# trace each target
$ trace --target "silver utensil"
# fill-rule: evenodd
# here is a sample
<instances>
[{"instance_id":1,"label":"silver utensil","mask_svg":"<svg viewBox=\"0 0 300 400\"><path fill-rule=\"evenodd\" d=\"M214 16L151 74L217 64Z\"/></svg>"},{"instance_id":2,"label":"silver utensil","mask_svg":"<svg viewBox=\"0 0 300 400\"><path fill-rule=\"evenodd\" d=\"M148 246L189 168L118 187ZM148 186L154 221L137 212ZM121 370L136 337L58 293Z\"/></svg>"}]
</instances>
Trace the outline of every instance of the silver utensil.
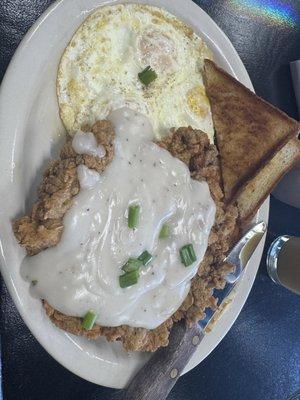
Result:
<instances>
[{"instance_id":1,"label":"silver utensil","mask_svg":"<svg viewBox=\"0 0 300 400\"><path fill-rule=\"evenodd\" d=\"M285 235L283 235L274 240L268 251L266 263L267 263L267 268L269 275L274 282L297 294L300 294L300 237L296 237Z\"/></svg>"},{"instance_id":2,"label":"silver utensil","mask_svg":"<svg viewBox=\"0 0 300 400\"><path fill-rule=\"evenodd\" d=\"M205 319L198 324L190 328L183 322L175 324L171 331L169 345L156 351L149 361L145 365L136 375L125 390L121 392L121 397L117 398L124 400L162 400L166 399L168 395L180 376L180 375L199 345L205 334L204 330L217 311L207 310ZM251 228L240 240L224 260L236 266L235 272L228 275L226 286L218 295L218 305L220 306L236 285L237 282L266 230L266 223L260 222Z\"/></svg>"}]
</instances>

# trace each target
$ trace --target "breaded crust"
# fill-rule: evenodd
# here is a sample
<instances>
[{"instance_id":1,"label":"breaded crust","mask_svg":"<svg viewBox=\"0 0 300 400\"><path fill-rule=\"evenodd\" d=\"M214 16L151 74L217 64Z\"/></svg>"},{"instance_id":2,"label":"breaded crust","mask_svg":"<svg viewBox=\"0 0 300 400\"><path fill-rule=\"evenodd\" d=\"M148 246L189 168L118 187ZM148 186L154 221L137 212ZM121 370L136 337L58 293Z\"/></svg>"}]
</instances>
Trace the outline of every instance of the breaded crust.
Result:
<instances>
[{"instance_id":1,"label":"breaded crust","mask_svg":"<svg viewBox=\"0 0 300 400\"><path fill-rule=\"evenodd\" d=\"M296 136L300 129L300 124L250 91L235 79L220 68L210 60L205 60L204 75L205 88L210 101L215 129L217 146L220 154L224 193L227 202L232 201L243 188L271 159L289 140Z\"/></svg>"},{"instance_id":2,"label":"breaded crust","mask_svg":"<svg viewBox=\"0 0 300 400\"><path fill-rule=\"evenodd\" d=\"M220 185L220 174L218 156L215 146L210 145L208 138L203 132L187 128L181 128L176 131L171 132L170 136L157 143L189 166L192 178L201 181L207 181L217 208L216 219L209 238L209 245L203 261L199 267L198 273L192 280L190 292L181 306L168 320L155 329L133 328L128 326L112 327L103 327L96 324L91 331L84 330L81 325L81 318L67 316L52 308L50 304L44 301L44 306L47 314L55 325L71 333L85 336L93 340L104 335L108 341L120 340L127 351L154 351L158 348L168 344L169 333L173 323L183 318L191 325L204 317L206 307L215 308L217 299L213 296L213 290L222 288L225 284L224 277L233 267L222 262L232 243L238 235L237 222L237 209L234 205L226 206L223 202L223 195ZM46 248L53 246L59 242L63 227L62 222L64 214L72 204L72 199L80 190L75 167L83 163L101 173L111 160L113 156L112 142L114 133L109 122L105 121L98 121L91 129L97 138L97 142L105 147L107 153L105 158L101 159L89 156L79 156L73 151L70 137L67 141L61 153L61 158L52 164L45 174L39 193L38 201L33 208L31 215L24 217L13 222L13 227L16 237L21 245L25 247L29 255L36 254Z\"/></svg>"},{"instance_id":3,"label":"breaded crust","mask_svg":"<svg viewBox=\"0 0 300 400\"><path fill-rule=\"evenodd\" d=\"M95 136L98 144L102 144L106 152L106 156L100 159L89 155L78 155L72 148L72 140L69 136L60 154L60 159L53 162L44 174L43 181L38 191L38 200L34 205L30 215L21 218L13 222L13 228L15 236L21 245L25 247L28 255L34 255L47 248L55 245L59 242L63 229L63 217L66 212L72 205L72 198L78 193L80 188L76 170L77 166L83 164L89 168L94 169L98 172L103 172L106 167L113 158L113 140L115 135L111 123L105 120L96 122L91 129Z\"/></svg>"}]
</instances>

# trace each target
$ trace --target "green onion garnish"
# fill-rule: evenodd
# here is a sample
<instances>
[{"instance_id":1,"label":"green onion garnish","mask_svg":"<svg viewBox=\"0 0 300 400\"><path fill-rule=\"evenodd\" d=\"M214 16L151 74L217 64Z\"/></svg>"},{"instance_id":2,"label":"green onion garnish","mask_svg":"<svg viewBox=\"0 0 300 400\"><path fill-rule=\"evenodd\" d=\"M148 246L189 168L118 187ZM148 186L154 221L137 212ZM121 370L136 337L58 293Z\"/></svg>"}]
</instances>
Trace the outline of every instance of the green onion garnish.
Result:
<instances>
[{"instance_id":1,"label":"green onion garnish","mask_svg":"<svg viewBox=\"0 0 300 400\"><path fill-rule=\"evenodd\" d=\"M138 258L138 260L140 260L144 266L147 266L151 261L153 257L152 256L146 249Z\"/></svg>"},{"instance_id":2,"label":"green onion garnish","mask_svg":"<svg viewBox=\"0 0 300 400\"><path fill-rule=\"evenodd\" d=\"M161 239L169 237L170 231L170 229L168 225L166 224L164 224L161 229L161 230L159 234L159 238Z\"/></svg>"},{"instance_id":3,"label":"green onion garnish","mask_svg":"<svg viewBox=\"0 0 300 400\"><path fill-rule=\"evenodd\" d=\"M82 327L86 330L91 330L93 327L97 318L97 316L94 311L91 310L87 312L82 322Z\"/></svg>"},{"instance_id":4,"label":"green onion garnish","mask_svg":"<svg viewBox=\"0 0 300 400\"><path fill-rule=\"evenodd\" d=\"M38 282L37 280L32 280L31 282L34 287Z\"/></svg>"},{"instance_id":5,"label":"green onion garnish","mask_svg":"<svg viewBox=\"0 0 300 400\"><path fill-rule=\"evenodd\" d=\"M128 227L132 229L136 228L138 225L139 220L140 206L138 205L131 205L130 207L129 205L128 216Z\"/></svg>"},{"instance_id":6,"label":"green onion garnish","mask_svg":"<svg viewBox=\"0 0 300 400\"><path fill-rule=\"evenodd\" d=\"M197 259L194 249L192 244L187 244L180 249L180 255L182 263L187 267L194 263Z\"/></svg>"},{"instance_id":7,"label":"green onion garnish","mask_svg":"<svg viewBox=\"0 0 300 400\"><path fill-rule=\"evenodd\" d=\"M138 282L139 276L139 270L133 270L135 271L128 272L123 275L119 276L119 283L121 288L126 288L136 284Z\"/></svg>"},{"instance_id":8,"label":"green onion garnish","mask_svg":"<svg viewBox=\"0 0 300 400\"><path fill-rule=\"evenodd\" d=\"M139 80L146 86L147 86L156 79L157 79L157 75L155 71L149 66L143 70L143 71L138 74Z\"/></svg>"},{"instance_id":9,"label":"green onion garnish","mask_svg":"<svg viewBox=\"0 0 300 400\"><path fill-rule=\"evenodd\" d=\"M122 268L123 271L127 273L128 272L134 271L139 269L143 263L142 264L142 260L138 259L130 258Z\"/></svg>"}]
</instances>

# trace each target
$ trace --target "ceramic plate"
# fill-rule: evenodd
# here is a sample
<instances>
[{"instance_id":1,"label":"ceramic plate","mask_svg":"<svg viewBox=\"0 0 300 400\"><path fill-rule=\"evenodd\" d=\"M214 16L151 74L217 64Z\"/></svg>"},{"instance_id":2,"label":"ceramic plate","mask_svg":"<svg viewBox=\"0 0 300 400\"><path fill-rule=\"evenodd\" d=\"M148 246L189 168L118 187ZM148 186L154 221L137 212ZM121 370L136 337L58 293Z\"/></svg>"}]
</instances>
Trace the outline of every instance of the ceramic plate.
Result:
<instances>
[{"instance_id":1,"label":"ceramic plate","mask_svg":"<svg viewBox=\"0 0 300 400\"><path fill-rule=\"evenodd\" d=\"M77 375L92 382L109 387L122 388L148 358L147 354L135 353L127 354L118 343L108 344L103 338L94 342L68 334L54 327L45 315L40 301L31 297L28 290L28 284L21 279L19 269L25 251L17 245L12 232L10 220L30 209L36 192L36 188L41 179L41 173L51 158L57 155L57 151L64 139L64 129L59 118L55 88L56 72L61 54L76 29L93 9L102 5L119 3L119 1L83 0L60 0L53 4L39 19L26 35L14 56L3 81L0 94L0 178L1 198L0 202L1 262L1 271L11 295L23 319L31 331L44 348L60 363ZM217 63L251 89L253 89L247 73L239 57L228 39L206 13L190 0L148 0L139 2L163 7L189 24L204 39L214 52ZM217 345L228 331L240 312L252 286L259 264L263 248L262 242L254 255L238 287L234 298L215 325L213 330L206 336L186 369L186 372L201 362ZM261 208L259 218L266 221L268 217L268 201Z\"/></svg>"}]
</instances>

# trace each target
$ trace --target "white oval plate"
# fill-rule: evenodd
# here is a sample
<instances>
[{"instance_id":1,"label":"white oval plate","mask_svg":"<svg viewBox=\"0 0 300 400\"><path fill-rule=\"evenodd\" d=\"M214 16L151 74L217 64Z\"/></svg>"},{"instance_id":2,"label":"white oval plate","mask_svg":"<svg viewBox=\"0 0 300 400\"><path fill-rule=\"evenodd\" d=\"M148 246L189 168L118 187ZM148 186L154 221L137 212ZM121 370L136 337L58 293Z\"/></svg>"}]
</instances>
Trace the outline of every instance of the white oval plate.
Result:
<instances>
[{"instance_id":1,"label":"white oval plate","mask_svg":"<svg viewBox=\"0 0 300 400\"><path fill-rule=\"evenodd\" d=\"M55 89L56 72L60 56L75 30L93 9L104 4L118 3L127 1L83 0L60 0L53 4L39 19L26 35L11 62L2 84L0 94L0 184L1 194L0 207L1 271L11 295L24 321L42 346L60 363L77 375L96 384L117 388L123 388L148 358L147 354L135 353L127 354L118 343L108 344L103 338L94 342L68 334L54 327L45 315L40 302L30 296L27 283L20 278L19 267L25 251L17 245L11 227L11 220L29 210L35 195L36 186L41 179L41 172L59 147L64 137L64 129L59 118ZM249 77L239 57L228 39L206 13L190 0L143 0L139 3L147 3L165 8L185 21L204 39L214 52L217 63L253 90ZM263 248L262 242L254 255L239 285L232 302L215 325L211 333L207 334L185 371L186 372L201 362L217 345L229 330L242 308L252 286L259 264ZM268 221L268 200L261 208L259 218Z\"/></svg>"}]
</instances>

